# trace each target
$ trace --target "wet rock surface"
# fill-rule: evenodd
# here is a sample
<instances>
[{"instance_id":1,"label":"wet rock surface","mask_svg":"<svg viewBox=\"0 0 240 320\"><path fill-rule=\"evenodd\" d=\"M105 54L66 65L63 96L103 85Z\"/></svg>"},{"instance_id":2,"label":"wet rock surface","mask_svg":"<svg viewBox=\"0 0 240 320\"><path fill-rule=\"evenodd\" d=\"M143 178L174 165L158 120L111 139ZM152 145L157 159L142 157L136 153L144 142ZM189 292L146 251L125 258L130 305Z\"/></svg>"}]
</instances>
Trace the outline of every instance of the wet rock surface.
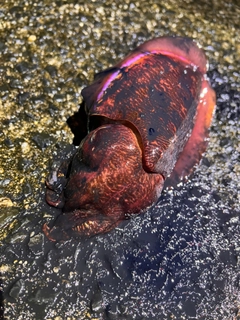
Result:
<instances>
[{"instance_id":1,"label":"wet rock surface","mask_svg":"<svg viewBox=\"0 0 240 320\"><path fill-rule=\"evenodd\" d=\"M239 181L240 177L239 120L240 107L239 78L240 47L238 34L240 9L237 1L229 3L221 1L182 1L161 2L152 0L137 2L95 2L77 3L73 1L15 2L9 1L0 8L0 121L0 184L1 292L0 301L6 319L198 319L207 320L238 319L240 315L240 275L239 262L240 234ZM44 201L44 181L49 172L51 163L57 161L74 150L71 133L66 124L66 119L78 109L81 89L91 81L94 73L114 64L140 43L155 36L170 34L185 35L192 37L201 43L210 61L209 77L217 95L217 108L211 131L208 149L201 163L189 181L175 189L163 193L157 205L132 220L126 221L110 233L83 240L73 239L65 242L51 243L43 236L42 225L54 220L60 213L57 209L51 208Z\"/></svg>"}]
</instances>

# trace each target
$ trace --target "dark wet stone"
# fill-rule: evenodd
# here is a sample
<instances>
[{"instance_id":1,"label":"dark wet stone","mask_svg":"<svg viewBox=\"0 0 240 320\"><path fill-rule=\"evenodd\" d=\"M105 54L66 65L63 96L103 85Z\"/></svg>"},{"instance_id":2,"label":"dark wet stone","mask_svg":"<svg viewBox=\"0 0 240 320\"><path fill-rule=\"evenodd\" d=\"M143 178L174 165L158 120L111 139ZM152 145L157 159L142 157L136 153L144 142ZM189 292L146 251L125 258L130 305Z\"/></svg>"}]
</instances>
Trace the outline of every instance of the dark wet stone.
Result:
<instances>
[{"instance_id":1,"label":"dark wet stone","mask_svg":"<svg viewBox=\"0 0 240 320\"><path fill-rule=\"evenodd\" d=\"M49 87L50 85L50 81L48 79L44 78L41 79L41 80L44 87Z\"/></svg>"},{"instance_id":2,"label":"dark wet stone","mask_svg":"<svg viewBox=\"0 0 240 320\"><path fill-rule=\"evenodd\" d=\"M129 319L130 320L130 318L126 315L128 310L128 309L125 305L121 304L119 304L118 307L119 310L122 315L125 315L126 319L126 320Z\"/></svg>"},{"instance_id":3,"label":"dark wet stone","mask_svg":"<svg viewBox=\"0 0 240 320\"><path fill-rule=\"evenodd\" d=\"M4 18L6 14L6 11L2 8L1 7L0 14L0 18Z\"/></svg>"},{"instance_id":4,"label":"dark wet stone","mask_svg":"<svg viewBox=\"0 0 240 320\"><path fill-rule=\"evenodd\" d=\"M23 191L24 196L27 197L31 195L32 193L32 188L30 184L31 183L24 183L22 193Z\"/></svg>"},{"instance_id":5,"label":"dark wet stone","mask_svg":"<svg viewBox=\"0 0 240 320\"><path fill-rule=\"evenodd\" d=\"M5 119L1 122L5 125L9 125L11 123L15 123L19 120L14 116L13 116L9 119Z\"/></svg>"},{"instance_id":6,"label":"dark wet stone","mask_svg":"<svg viewBox=\"0 0 240 320\"><path fill-rule=\"evenodd\" d=\"M24 198L24 194L21 192L17 193L14 193L11 197L12 201L17 201L18 202L23 200Z\"/></svg>"},{"instance_id":7,"label":"dark wet stone","mask_svg":"<svg viewBox=\"0 0 240 320\"><path fill-rule=\"evenodd\" d=\"M3 66L5 65L0 65L0 74L5 74L8 68L9 67Z\"/></svg>"},{"instance_id":8,"label":"dark wet stone","mask_svg":"<svg viewBox=\"0 0 240 320\"><path fill-rule=\"evenodd\" d=\"M54 116L55 115L58 110L59 112L59 110L54 104L50 103L49 106L48 110L51 116Z\"/></svg>"},{"instance_id":9,"label":"dark wet stone","mask_svg":"<svg viewBox=\"0 0 240 320\"><path fill-rule=\"evenodd\" d=\"M9 88L7 84L2 84L4 85L0 85L0 91L1 95L3 93L8 93L9 92Z\"/></svg>"},{"instance_id":10,"label":"dark wet stone","mask_svg":"<svg viewBox=\"0 0 240 320\"><path fill-rule=\"evenodd\" d=\"M91 308L92 311L96 312L100 312L104 310L102 295L100 290L98 289L96 293L94 295L92 299L90 304Z\"/></svg>"},{"instance_id":11,"label":"dark wet stone","mask_svg":"<svg viewBox=\"0 0 240 320\"><path fill-rule=\"evenodd\" d=\"M38 234L36 235L32 237L31 236L28 244L29 249L36 255L42 254L43 252L43 242L44 238L43 234Z\"/></svg>"},{"instance_id":12,"label":"dark wet stone","mask_svg":"<svg viewBox=\"0 0 240 320\"><path fill-rule=\"evenodd\" d=\"M2 289L0 289L0 319L5 319L3 318L4 314L4 302L3 304L4 298ZM0 283L1 285L1 280Z\"/></svg>"},{"instance_id":13,"label":"dark wet stone","mask_svg":"<svg viewBox=\"0 0 240 320\"><path fill-rule=\"evenodd\" d=\"M8 224L9 223L19 214L19 209L15 207L6 207L2 210L1 211L1 218L0 222L1 230L2 232L3 230Z\"/></svg>"},{"instance_id":14,"label":"dark wet stone","mask_svg":"<svg viewBox=\"0 0 240 320\"><path fill-rule=\"evenodd\" d=\"M7 137L4 141L5 145L10 148L14 147L14 144L11 139Z\"/></svg>"},{"instance_id":15,"label":"dark wet stone","mask_svg":"<svg viewBox=\"0 0 240 320\"><path fill-rule=\"evenodd\" d=\"M4 93L1 97L2 102L4 102L8 100L9 96L9 95L7 92L5 95Z\"/></svg>"},{"instance_id":16,"label":"dark wet stone","mask_svg":"<svg viewBox=\"0 0 240 320\"><path fill-rule=\"evenodd\" d=\"M48 86L50 87L44 87L44 93L51 95L57 95L55 94L59 91L55 88L53 87Z\"/></svg>"},{"instance_id":17,"label":"dark wet stone","mask_svg":"<svg viewBox=\"0 0 240 320\"><path fill-rule=\"evenodd\" d=\"M42 103L44 102L46 98L45 95L41 95L37 96L33 96L31 99L33 103L33 104L37 104Z\"/></svg>"},{"instance_id":18,"label":"dark wet stone","mask_svg":"<svg viewBox=\"0 0 240 320\"><path fill-rule=\"evenodd\" d=\"M113 257L109 257L109 265L111 266L111 270L118 278L123 279L131 279L131 273L129 269L129 268L127 268L123 267L122 261L120 257L116 257L115 255L114 259L110 259ZM129 267L129 265L127 266Z\"/></svg>"},{"instance_id":19,"label":"dark wet stone","mask_svg":"<svg viewBox=\"0 0 240 320\"><path fill-rule=\"evenodd\" d=\"M57 102L63 102L65 99L65 95L63 94L55 94L54 96L54 100Z\"/></svg>"},{"instance_id":20,"label":"dark wet stone","mask_svg":"<svg viewBox=\"0 0 240 320\"><path fill-rule=\"evenodd\" d=\"M19 170L26 170L32 163L32 161L28 159L24 158L20 158L18 162L18 166Z\"/></svg>"},{"instance_id":21,"label":"dark wet stone","mask_svg":"<svg viewBox=\"0 0 240 320\"><path fill-rule=\"evenodd\" d=\"M0 41L0 52L2 52L7 48L4 42Z\"/></svg>"},{"instance_id":22,"label":"dark wet stone","mask_svg":"<svg viewBox=\"0 0 240 320\"><path fill-rule=\"evenodd\" d=\"M132 320L132 316L130 315L128 315L128 309L126 306L117 304L110 304L106 306L105 314L107 320ZM146 317L142 316L143 317L139 317L139 320L144 320L151 319L150 317ZM146 310L145 314L147 312Z\"/></svg>"},{"instance_id":23,"label":"dark wet stone","mask_svg":"<svg viewBox=\"0 0 240 320\"><path fill-rule=\"evenodd\" d=\"M38 289L32 296L29 300L39 305L43 305L45 304L52 303L54 301L55 297L57 294L52 291L54 290L50 288L46 286L46 287L42 289Z\"/></svg>"},{"instance_id":24,"label":"dark wet stone","mask_svg":"<svg viewBox=\"0 0 240 320\"><path fill-rule=\"evenodd\" d=\"M201 161L201 164L207 167L210 167L211 165L211 161L208 161L210 160L206 157L203 157Z\"/></svg>"},{"instance_id":25,"label":"dark wet stone","mask_svg":"<svg viewBox=\"0 0 240 320\"><path fill-rule=\"evenodd\" d=\"M229 144L230 142L228 138L224 138L220 140L220 146L223 147Z\"/></svg>"},{"instance_id":26,"label":"dark wet stone","mask_svg":"<svg viewBox=\"0 0 240 320\"><path fill-rule=\"evenodd\" d=\"M33 78L34 80L34 74L29 72L22 75L22 80L26 82L28 82L32 80Z\"/></svg>"},{"instance_id":27,"label":"dark wet stone","mask_svg":"<svg viewBox=\"0 0 240 320\"><path fill-rule=\"evenodd\" d=\"M9 9L9 13L14 15L17 16L15 15L19 16L18 15L20 16L20 12L23 11L23 7L19 6L14 6Z\"/></svg>"},{"instance_id":28,"label":"dark wet stone","mask_svg":"<svg viewBox=\"0 0 240 320\"><path fill-rule=\"evenodd\" d=\"M78 74L76 78L73 79L73 83L78 87L81 87L87 83L87 81L86 77L82 74Z\"/></svg>"},{"instance_id":29,"label":"dark wet stone","mask_svg":"<svg viewBox=\"0 0 240 320\"><path fill-rule=\"evenodd\" d=\"M30 97L30 93L28 92L23 92L25 93L21 93L17 95L18 102L21 106L22 105L27 101L28 101L29 97Z\"/></svg>"},{"instance_id":30,"label":"dark wet stone","mask_svg":"<svg viewBox=\"0 0 240 320\"><path fill-rule=\"evenodd\" d=\"M216 191L212 192L212 196L216 203L220 201L221 200L221 196L216 192L214 192Z\"/></svg>"},{"instance_id":31,"label":"dark wet stone","mask_svg":"<svg viewBox=\"0 0 240 320\"><path fill-rule=\"evenodd\" d=\"M16 89L23 89L23 85L21 81L22 80L16 79L12 79L9 84L11 88Z\"/></svg>"},{"instance_id":32,"label":"dark wet stone","mask_svg":"<svg viewBox=\"0 0 240 320\"><path fill-rule=\"evenodd\" d=\"M48 65L48 67L47 65L45 69L53 79L54 78L57 76L57 68L56 67L52 65Z\"/></svg>"},{"instance_id":33,"label":"dark wet stone","mask_svg":"<svg viewBox=\"0 0 240 320\"><path fill-rule=\"evenodd\" d=\"M23 74L32 70L33 68L33 67L30 63L26 61L21 61L23 62L18 63L15 67L19 73Z\"/></svg>"},{"instance_id":34,"label":"dark wet stone","mask_svg":"<svg viewBox=\"0 0 240 320\"><path fill-rule=\"evenodd\" d=\"M7 179L9 178L2 180L0 180L0 186L4 186L3 187L8 185L11 181L11 179Z\"/></svg>"},{"instance_id":35,"label":"dark wet stone","mask_svg":"<svg viewBox=\"0 0 240 320\"><path fill-rule=\"evenodd\" d=\"M26 233L26 230L20 232L16 232L15 234L12 234L10 240L9 238L9 243L14 244L21 244L25 241L28 236Z\"/></svg>"},{"instance_id":36,"label":"dark wet stone","mask_svg":"<svg viewBox=\"0 0 240 320\"><path fill-rule=\"evenodd\" d=\"M67 63L63 63L60 67L59 70L66 75L67 75L67 81L68 81L73 78L73 77L76 73L75 69L74 71L73 68L73 67L71 63L65 62Z\"/></svg>"},{"instance_id":37,"label":"dark wet stone","mask_svg":"<svg viewBox=\"0 0 240 320\"><path fill-rule=\"evenodd\" d=\"M55 139L48 134L44 132L40 133L38 133L33 136L32 139L40 150L42 150L51 145Z\"/></svg>"},{"instance_id":38,"label":"dark wet stone","mask_svg":"<svg viewBox=\"0 0 240 320\"><path fill-rule=\"evenodd\" d=\"M111 304L109 305L108 305L106 309L106 313L107 319L112 320L118 320L120 316L119 313L119 311L116 304Z\"/></svg>"},{"instance_id":39,"label":"dark wet stone","mask_svg":"<svg viewBox=\"0 0 240 320\"><path fill-rule=\"evenodd\" d=\"M9 291L9 295L16 300L18 300L21 295L22 294L24 293L25 285L25 281L22 279L20 279L14 283Z\"/></svg>"},{"instance_id":40,"label":"dark wet stone","mask_svg":"<svg viewBox=\"0 0 240 320\"><path fill-rule=\"evenodd\" d=\"M69 159L74 155L77 150L77 147L73 145L68 144L58 141L56 144L56 146L59 150L60 154L57 161L61 161L59 162L62 163L62 159ZM54 160L53 163L55 162Z\"/></svg>"},{"instance_id":41,"label":"dark wet stone","mask_svg":"<svg viewBox=\"0 0 240 320\"><path fill-rule=\"evenodd\" d=\"M35 120L36 117L31 113L27 112L23 113L27 116L27 121L31 120Z\"/></svg>"}]
</instances>

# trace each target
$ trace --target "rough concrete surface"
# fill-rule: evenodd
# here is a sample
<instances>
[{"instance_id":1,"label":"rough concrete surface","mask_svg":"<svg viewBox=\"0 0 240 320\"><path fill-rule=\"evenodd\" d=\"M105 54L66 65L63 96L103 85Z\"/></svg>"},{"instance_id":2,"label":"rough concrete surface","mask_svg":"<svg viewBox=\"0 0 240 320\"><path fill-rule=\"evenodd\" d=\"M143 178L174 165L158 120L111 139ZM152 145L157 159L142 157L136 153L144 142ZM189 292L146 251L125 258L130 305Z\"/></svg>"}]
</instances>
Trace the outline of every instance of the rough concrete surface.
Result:
<instances>
[{"instance_id":1,"label":"rough concrete surface","mask_svg":"<svg viewBox=\"0 0 240 320\"><path fill-rule=\"evenodd\" d=\"M155 319L240 320L240 260L239 182L240 178L239 116L240 78L239 67L240 55L239 26L240 6L238 1L148 0L144 1L14 1L10 0L0 4L0 202L1 306L5 319ZM209 146L200 165L188 182L171 191L163 193L157 205L134 219L125 222L108 234L80 241L75 239L55 244L48 241L42 233L42 225L58 215L59 211L46 205L44 199L44 182L53 160L61 157L70 150L73 137L65 121L76 110L81 102L81 89L92 81L94 73L112 65L145 40L162 35L178 35L192 37L202 45L209 59L209 78L217 94L217 107L210 134Z\"/></svg>"}]
</instances>

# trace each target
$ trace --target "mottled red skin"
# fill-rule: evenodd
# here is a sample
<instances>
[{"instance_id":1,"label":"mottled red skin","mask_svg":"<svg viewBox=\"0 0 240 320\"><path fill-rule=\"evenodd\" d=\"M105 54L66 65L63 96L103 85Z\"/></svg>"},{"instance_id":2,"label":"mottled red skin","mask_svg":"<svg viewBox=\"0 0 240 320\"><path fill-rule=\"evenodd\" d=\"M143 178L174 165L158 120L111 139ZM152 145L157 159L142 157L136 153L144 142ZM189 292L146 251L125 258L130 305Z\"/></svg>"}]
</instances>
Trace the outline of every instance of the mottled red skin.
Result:
<instances>
[{"instance_id":1,"label":"mottled red skin","mask_svg":"<svg viewBox=\"0 0 240 320\"><path fill-rule=\"evenodd\" d=\"M52 240L66 238L73 235L88 236L109 231L129 215L138 213L155 203L159 197L164 185L172 185L190 174L195 164L199 162L202 153L206 147L206 137L215 105L215 95L206 78L206 61L204 53L189 39L177 37L172 38L165 37L152 40L140 46L116 66L98 74L93 84L82 90L84 100L78 115L71 117L69 122L74 133L78 133L81 143L77 152L71 161L66 162L47 179L46 201L51 205L63 208L63 212L52 229L44 224L44 233ZM87 136L87 118L90 117L90 132Z\"/></svg>"}]
</instances>

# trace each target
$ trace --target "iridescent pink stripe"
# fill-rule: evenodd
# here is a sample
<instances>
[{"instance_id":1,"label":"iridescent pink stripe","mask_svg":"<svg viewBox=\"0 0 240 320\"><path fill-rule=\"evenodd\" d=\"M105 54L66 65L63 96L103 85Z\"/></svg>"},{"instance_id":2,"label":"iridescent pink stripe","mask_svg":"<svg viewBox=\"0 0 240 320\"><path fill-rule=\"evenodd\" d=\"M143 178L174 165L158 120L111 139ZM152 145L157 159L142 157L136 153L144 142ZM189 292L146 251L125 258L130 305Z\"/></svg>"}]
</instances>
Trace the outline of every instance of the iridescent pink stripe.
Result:
<instances>
[{"instance_id":1,"label":"iridescent pink stripe","mask_svg":"<svg viewBox=\"0 0 240 320\"><path fill-rule=\"evenodd\" d=\"M128 60L123 64L121 66L118 70L111 75L102 88L97 97L97 100L101 99L105 91L109 86L112 81L114 81L114 80L124 67L126 67L130 66L143 57L148 55L151 54L160 54L171 57L176 58L180 60L189 65L194 66L197 68L194 64L182 56L180 56L168 51L163 51L153 50L150 52L145 52L135 56L131 59Z\"/></svg>"},{"instance_id":2,"label":"iridescent pink stripe","mask_svg":"<svg viewBox=\"0 0 240 320\"><path fill-rule=\"evenodd\" d=\"M148 52L144 52L146 53L142 53L136 56L131 59L127 60L124 64L121 65L120 69L112 74L106 82L102 88L102 89L99 93L97 97L97 100L101 99L103 95L105 90L107 89L110 84L117 76L121 71L122 68L127 67L134 63L141 58L149 54Z\"/></svg>"},{"instance_id":3,"label":"iridescent pink stripe","mask_svg":"<svg viewBox=\"0 0 240 320\"><path fill-rule=\"evenodd\" d=\"M125 67L127 67L134 63L141 58L149 54L149 52L146 52L142 53L133 57L133 58L128 60L123 64L121 65L121 69Z\"/></svg>"},{"instance_id":4,"label":"iridescent pink stripe","mask_svg":"<svg viewBox=\"0 0 240 320\"><path fill-rule=\"evenodd\" d=\"M97 97L97 100L101 99L101 96L102 98L104 92L108 87L110 84L117 76L120 72L121 71L120 69L118 70L111 75L108 80L107 80L102 88L102 89L99 93Z\"/></svg>"},{"instance_id":5,"label":"iridescent pink stripe","mask_svg":"<svg viewBox=\"0 0 240 320\"><path fill-rule=\"evenodd\" d=\"M184 62L189 65L194 66L197 68L197 66L196 66L190 61L184 57L182 56L180 56L171 52L167 51L162 51L154 50L150 52L156 54L161 54L166 56L176 58Z\"/></svg>"}]
</instances>

